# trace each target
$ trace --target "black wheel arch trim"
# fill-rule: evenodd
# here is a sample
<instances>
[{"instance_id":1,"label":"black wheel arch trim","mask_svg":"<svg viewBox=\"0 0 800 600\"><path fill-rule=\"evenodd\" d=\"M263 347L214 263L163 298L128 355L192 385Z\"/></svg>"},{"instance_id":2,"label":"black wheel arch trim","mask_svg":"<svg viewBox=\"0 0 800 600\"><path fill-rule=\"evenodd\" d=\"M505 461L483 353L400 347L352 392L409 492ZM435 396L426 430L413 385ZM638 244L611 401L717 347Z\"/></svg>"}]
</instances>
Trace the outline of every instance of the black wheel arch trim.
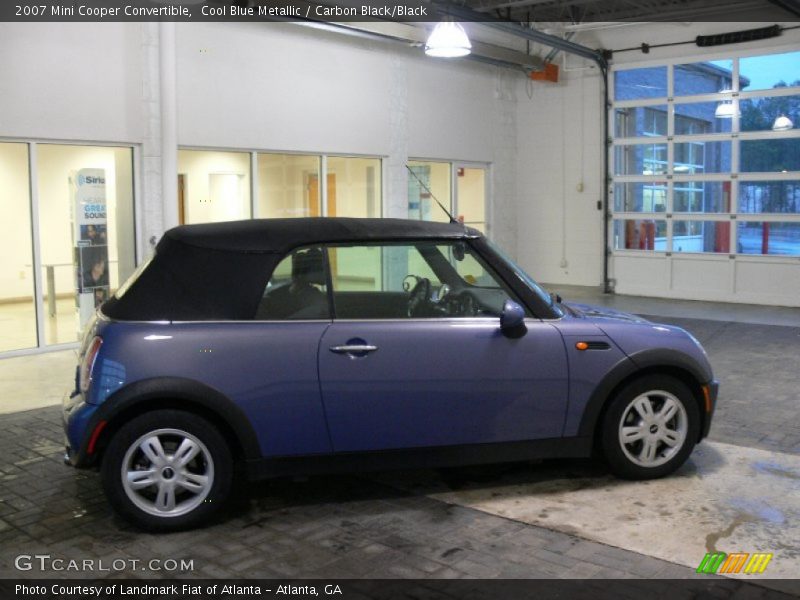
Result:
<instances>
[{"instance_id":1,"label":"black wheel arch trim","mask_svg":"<svg viewBox=\"0 0 800 600\"><path fill-rule=\"evenodd\" d=\"M577 435L582 436L594 436L597 423L612 392L623 382L640 373L643 374L661 369L670 370L678 370L688 374L698 386L712 382L712 372L688 355L678 350L663 348L643 350L629 355L617 363L606 375L593 392L583 412ZM707 427L702 428L707 431Z\"/></svg>"},{"instance_id":2,"label":"black wheel arch trim","mask_svg":"<svg viewBox=\"0 0 800 600\"><path fill-rule=\"evenodd\" d=\"M111 395L98 407L89 424L88 431L93 431L102 420L111 423L121 414L140 405L156 400L168 400L174 409L183 406L190 411L193 407L217 416L232 432L241 448L244 460L253 460L261 457L261 451L257 436L244 411L240 408L222 392L195 380L176 377L156 377L134 382L122 388ZM77 457L76 466L88 466L94 463L96 456L87 454L90 435L86 435ZM101 440L107 428L101 434Z\"/></svg>"}]
</instances>

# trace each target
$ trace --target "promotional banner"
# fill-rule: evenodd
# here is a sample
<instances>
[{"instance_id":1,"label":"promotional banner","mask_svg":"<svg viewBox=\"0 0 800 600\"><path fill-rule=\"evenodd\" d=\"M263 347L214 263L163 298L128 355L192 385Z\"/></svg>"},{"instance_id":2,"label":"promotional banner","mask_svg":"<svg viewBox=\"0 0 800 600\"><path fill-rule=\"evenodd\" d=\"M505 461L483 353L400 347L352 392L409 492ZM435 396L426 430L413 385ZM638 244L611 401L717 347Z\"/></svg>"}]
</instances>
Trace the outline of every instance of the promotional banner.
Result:
<instances>
[{"instance_id":1,"label":"promotional banner","mask_svg":"<svg viewBox=\"0 0 800 600\"><path fill-rule=\"evenodd\" d=\"M76 303L78 318L78 330L80 331L98 306L109 297L109 277L106 198L106 178L104 169L85 168L71 174L70 180L72 193L74 254L73 262L75 270L76 290Z\"/></svg>"}]
</instances>

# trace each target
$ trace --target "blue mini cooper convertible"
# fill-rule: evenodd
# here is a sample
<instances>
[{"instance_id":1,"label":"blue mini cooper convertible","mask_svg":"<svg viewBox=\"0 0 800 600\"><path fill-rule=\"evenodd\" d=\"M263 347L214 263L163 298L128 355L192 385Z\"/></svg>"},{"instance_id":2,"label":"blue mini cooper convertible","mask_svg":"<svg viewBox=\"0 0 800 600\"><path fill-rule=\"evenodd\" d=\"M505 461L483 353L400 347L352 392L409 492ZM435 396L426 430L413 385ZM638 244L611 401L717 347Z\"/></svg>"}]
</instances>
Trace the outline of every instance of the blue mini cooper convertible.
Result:
<instances>
[{"instance_id":1,"label":"blue mini cooper convertible","mask_svg":"<svg viewBox=\"0 0 800 600\"><path fill-rule=\"evenodd\" d=\"M154 256L100 308L85 332L75 384L63 407L68 462L77 467L99 466L105 491L115 510L143 527L164 530L187 527L206 520L227 498L236 464L251 478L338 471L498 462L545 457L582 457L600 453L617 476L633 479L659 478L677 469L709 430L718 390L705 351L687 331L607 309L561 302L544 291L479 232L461 225L386 219L315 218L258 220L178 227L165 233Z\"/></svg>"}]
</instances>

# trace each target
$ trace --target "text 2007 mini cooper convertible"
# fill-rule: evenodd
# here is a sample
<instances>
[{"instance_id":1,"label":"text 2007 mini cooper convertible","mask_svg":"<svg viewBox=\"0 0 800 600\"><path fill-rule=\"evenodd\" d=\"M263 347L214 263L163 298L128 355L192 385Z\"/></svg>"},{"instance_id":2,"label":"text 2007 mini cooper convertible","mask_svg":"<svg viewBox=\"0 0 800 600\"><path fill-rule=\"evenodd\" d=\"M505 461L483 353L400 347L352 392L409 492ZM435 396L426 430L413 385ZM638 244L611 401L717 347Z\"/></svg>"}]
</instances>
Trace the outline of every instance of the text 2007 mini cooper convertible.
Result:
<instances>
[{"instance_id":1,"label":"text 2007 mini cooper convertible","mask_svg":"<svg viewBox=\"0 0 800 600\"><path fill-rule=\"evenodd\" d=\"M484 463L544 457L582 457L600 451L616 475L634 479L658 478L677 469L709 430L718 390L707 357L697 340L683 330L607 309L557 302L479 233L461 225L382 219L321 218L253 221L179 227L166 232L154 257L106 302L88 327L82 345L75 389L63 404L68 461L77 467L100 465L105 491L113 506L126 517L150 529L173 529L199 523L223 503L231 486L235 463L242 463L249 478L346 470Z\"/></svg>"}]
</instances>

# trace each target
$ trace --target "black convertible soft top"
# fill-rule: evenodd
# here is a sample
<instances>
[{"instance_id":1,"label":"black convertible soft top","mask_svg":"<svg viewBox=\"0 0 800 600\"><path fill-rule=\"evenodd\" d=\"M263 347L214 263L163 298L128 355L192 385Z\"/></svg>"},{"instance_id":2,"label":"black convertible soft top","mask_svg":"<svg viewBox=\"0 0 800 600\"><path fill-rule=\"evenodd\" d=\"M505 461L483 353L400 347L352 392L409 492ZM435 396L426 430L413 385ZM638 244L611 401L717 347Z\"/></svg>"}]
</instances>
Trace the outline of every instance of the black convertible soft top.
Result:
<instances>
[{"instance_id":1,"label":"black convertible soft top","mask_svg":"<svg viewBox=\"0 0 800 600\"><path fill-rule=\"evenodd\" d=\"M327 217L317 218L262 219L180 226L167 231L158 246L158 250L172 242L177 242L200 248L237 252L256 253L275 253L284 254L299 246L323 243L344 243L352 241L373 240L387 241L398 240L477 238L481 233L456 223L444 223L395 219Z\"/></svg>"},{"instance_id":2,"label":"black convertible soft top","mask_svg":"<svg viewBox=\"0 0 800 600\"><path fill-rule=\"evenodd\" d=\"M252 319L270 276L281 259L293 249L307 245L364 241L390 241L440 239L474 239L482 236L479 232L456 223L443 223L390 219L322 218L295 218L291 219L265 219L179 226L166 232L158 244L152 261L123 295L116 295L103 305L102 312L112 319L143 321L242 320Z\"/></svg>"}]
</instances>

